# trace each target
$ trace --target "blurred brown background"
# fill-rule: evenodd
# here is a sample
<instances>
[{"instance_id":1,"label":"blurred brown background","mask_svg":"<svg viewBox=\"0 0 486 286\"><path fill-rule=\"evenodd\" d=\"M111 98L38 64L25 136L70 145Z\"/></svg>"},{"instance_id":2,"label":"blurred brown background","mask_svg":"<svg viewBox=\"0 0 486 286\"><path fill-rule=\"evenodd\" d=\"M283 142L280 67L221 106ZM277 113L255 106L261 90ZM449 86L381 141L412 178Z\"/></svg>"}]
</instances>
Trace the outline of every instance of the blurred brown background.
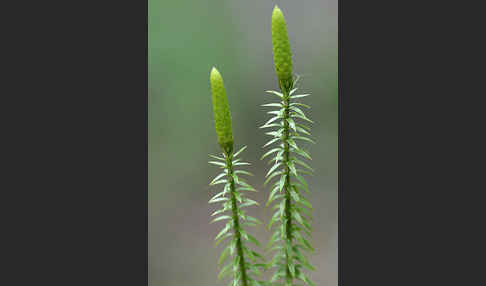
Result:
<instances>
[{"instance_id":1,"label":"blurred brown background","mask_svg":"<svg viewBox=\"0 0 486 286\"><path fill-rule=\"evenodd\" d=\"M149 286L204 286L227 285L222 281L217 281L217 260L223 246L214 247L214 239L222 224L209 224L211 212L218 206L207 203L211 196L209 182L220 170L216 167L208 164L208 154L220 153L213 124L209 82L209 71L214 64L224 77L231 110L236 148L249 145L242 157L253 165L246 169L255 174L248 181L261 192L249 196L264 205L268 196L268 190L262 186L268 165L259 159L264 151L262 147L269 137L259 128L269 117L262 105L276 100L263 91L278 88L273 66L271 38L271 11L277 3L286 17L294 62L294 72L301 75L300 92L313 94L302 101L312 106L307 115L316 122L311 130L317 145L306 145L314 160L310 162L316 173L308 179L312 194L310 198L314 208L313 237L311 241L316 250L309 258L317 269L309 275L320 286L337 285L337 102L337 26L337 0L281 1L259 0L191 0L149 0L149 251ZM270 232L263 227L247 229L264 244L269 240ZM255 216L267 223L272 212L262 207L247 209Z\"/></svg>"}]
</instances>

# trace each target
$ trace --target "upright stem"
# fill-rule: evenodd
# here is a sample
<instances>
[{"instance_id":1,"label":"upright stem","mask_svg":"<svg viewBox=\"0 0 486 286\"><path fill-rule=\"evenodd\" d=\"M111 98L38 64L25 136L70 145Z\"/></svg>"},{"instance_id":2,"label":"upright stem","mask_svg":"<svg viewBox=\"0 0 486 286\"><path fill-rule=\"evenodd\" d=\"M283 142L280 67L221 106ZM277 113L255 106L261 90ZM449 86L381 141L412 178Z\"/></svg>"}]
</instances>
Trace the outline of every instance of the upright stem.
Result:
<instances>
[{"instance_id":1,"label":"upright stem","mask_svg":"<svg viewBox=\"0 0 486 286\"><path fill-rule=\"evenodd\" d=\"M290 136L289 124L287 120L290 116L289 115L289 103L290 99L289 94L289 90L286 88L282 88L283 93L284 111L284 130L283 134L284 154L283 152L286 178L284 185L285 195L285 216L286 224L285 231L286 229L285 238L285 256L287 268L286 269L286 285L292 285L292 276L290 270L288 266L291 262L292 258L290 253L289 253L287 245L291 245L292 239L291 227L292 227L291 211L290 178L290 170L288 166L289 158L289 144L287 140Z\"/></svg>"},{"instance_id":2,"label":"upright stem","mask_svg":"<svg viewBox=\"0 0 486 286\"><path fill-rule=\"evenodd\" d=\"M230 194L232 206L232 212L234 228L234 233L236 240L236 250L239 257L239 267L241 275L242 286L247 286L249 285L248 281L248 277L246 272L246 268L241 238L238 212L239 212L236 198L235 194L236 190L233 176L232 156L233 156L232 152L230 153L226 153L226 167L229 173L228 177L230 181Z\"/></svg>"}]
</instances>

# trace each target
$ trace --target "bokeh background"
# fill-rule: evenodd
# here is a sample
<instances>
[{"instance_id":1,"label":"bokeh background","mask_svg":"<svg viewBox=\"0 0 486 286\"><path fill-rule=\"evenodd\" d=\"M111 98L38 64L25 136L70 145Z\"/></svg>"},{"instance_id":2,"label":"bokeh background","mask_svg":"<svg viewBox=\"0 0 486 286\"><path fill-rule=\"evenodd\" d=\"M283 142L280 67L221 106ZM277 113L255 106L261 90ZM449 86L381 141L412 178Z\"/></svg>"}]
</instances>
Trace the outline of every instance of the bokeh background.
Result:
<instances>
[{"instance_id":1,"label":"bokeh background","mask_svg":"<svg viewBox=\"0 0 486 286\"><path fill-rule=\"evenodd\" d=\"M265 93L265 90L278 88L273 66L271 35L271 13L274 5L278 4L286 18L293 53L294 72L301 75L300 92L313 94L301 101L313 106L307 115L315 121L311 134L318 144L304 146L310 151L315 175L307 178L312 192L310 199L314 207L313 237L311 241L316 250L309 258L317 269L309 275L320 286L337 286L337 178L338 90L337 0L274 1L265 0L149 0L149 38L148 53L149 75L149 286L204 286L227 285L217 279L218 267L216 262L223 246L214 247L214 239L222 224L209 224L211 212L218 206L207 203L211 196L209 182L219 171L218 167L207 164L209 154L220 154L213 123L209 78L210 67L216 66L223 75L232 114L235 144L236 148L249 145L242 157L253 164L247 169L256 175L247 181L261 192L249 194L252 198L264 204L268 196L268 190L262 186L268 165L259 159L265 150L261 148L269 138L258 127L271 117L260 104L275 101L275 97ZM265 245L271 234L264 227L247 229ZM271 212L268 208L248 208L254 216L268 222Z\"/></svg>"}]
</instances>

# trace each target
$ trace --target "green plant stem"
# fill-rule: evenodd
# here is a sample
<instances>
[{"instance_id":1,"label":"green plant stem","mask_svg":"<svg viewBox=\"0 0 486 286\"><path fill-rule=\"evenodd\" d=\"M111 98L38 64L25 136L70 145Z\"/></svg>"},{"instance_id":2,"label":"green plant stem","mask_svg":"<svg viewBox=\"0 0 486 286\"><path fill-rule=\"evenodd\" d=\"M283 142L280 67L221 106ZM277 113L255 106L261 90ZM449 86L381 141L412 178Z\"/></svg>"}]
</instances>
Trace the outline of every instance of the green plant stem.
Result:
<instances>
[{"instance_id":1,"label":"green plant stem","mask_svg":"<svg viewBox=\"0 0 486 286\"><path fill-rule=\"evenodd\" d=\"M236 248L237 254L239 258L239 267L241 275L242 286L247 286L249 285L248 281L248 277L246 271L246 265L242 245L240 230L239 218L238 213L239 212L236 198L235 194L236 190L233 175L232 156L233 156L232 152L230 153L226 153L226 167L229 173L228 175L230 182L230 194L232 206L232 213L234 228L234 233L236 240Z\"/></svg>"},{"instance_id":2,"label":"green plant stem","mask_svg":"<svg viewBox=\"0 0 486 286\"><path fill-rule=\"evenodd\" d=\"M289 157L289 144L287 140L290 136L289 124L287 119L290 118L289 111L290 96L289 95L289 89L285 88L282 88L283 95L284 108L285 106L284 115L284 130L283 134L284 154L283 152L285 169L286 179L284 184L285 198L285 214L286 226L285 241L286 245L292 245L292 235L291 231L292 223L291 213L290 176L290 168L288 167ZM285 255L287 267L286 268L286 284L292 286L292 276L290 270L288 266L291 262L291 255L288 251L288 247L285 247Z\"/></svg>"}]
</instances>

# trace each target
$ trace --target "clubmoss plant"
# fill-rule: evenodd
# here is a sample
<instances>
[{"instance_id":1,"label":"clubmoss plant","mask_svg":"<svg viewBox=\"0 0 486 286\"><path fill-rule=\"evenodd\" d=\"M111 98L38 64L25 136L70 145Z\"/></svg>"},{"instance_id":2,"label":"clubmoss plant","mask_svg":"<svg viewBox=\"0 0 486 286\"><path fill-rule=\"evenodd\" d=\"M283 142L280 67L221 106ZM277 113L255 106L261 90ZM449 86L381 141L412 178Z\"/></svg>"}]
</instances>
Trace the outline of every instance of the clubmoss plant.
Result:
<instances>
[{"instance_id":1,"label":"clubmoss plant","mask_svg":"<svg viewBox=\"0 0 486 286\"><path fill-rule=\"evenodd\" d=\"M292 76L292 58L284 16L281 10L275 5L272 16L272 39L275 68L281 92L275 91L267 91L279 97L280 101L276 103L263 104L267 107L274 107L278 109L267 113L274 115L260 128L276 128L275 130L265 133L273 138L263 146L266 147L278 143L277 147L271 149L262 156L262 160L272 154L273 158L268 162L273 164L266 175L265 185L273 179L277 179L272 185L267 205L274 203L272 208L276 210L268 225L268 229L275 229L267 247L270 252L277 251L267 267L275 269L273 276L270 282L274 285L292 286L295 278L309 285L315 285L304 273L304 269L315 270L301 251L313 251L313 248L305 236L311 237L312 228L309 222L313 219L309 211L313 209L303 192L309 192L308 185L302 175L314 170L299 157L311 160L309 153L296 144L300 140L315 143L309 137L310 128L301 123L306 122L312 123L300 107L310 108L309 106L294 100L310 95L306 94L297 95L295 86L298 78L294 80Z\"/></svg>"},{"instance_id":2,"label":"clubmoss plant","mask_svg":"<svg viewBox=\"0 0 486 286\"><path fill-rule=\"evenodd\" d=\"M209 203L222 203L222 208L214 212L211 216L217 216L210 222L227 221L224 227L216 236L216 245L228 238L232 238L229 245L223 250L219 259L219 264L223 264L231 256L230 261L221 270L218 276L220 279L232 274L232 279L229 285L236 286L240 285L247 286L263 285L261 281L257 281L255 277L261 274L259 268L265 267L264 263L256 263L264 258L257 252L248 248L245 242L250 242L259 246L257 239L246 232L242 227L256 225L262 223L257 219L247 215L243 208L259 204L257 202L246 197L243 192L255 192L257 191L239 176L244 175L253 175L245 170L234 170L236 166L251 165L236 157L245 150L246 146L233 154L233 146L232 125L228 102L221 74L213 67L210 74L210 78L215 126L219 144L223 150L222 157L209 155L217 161L210 161L209 163L220 167L224 170L213 179L210 185L224 184L223 190L211 198Z\"/></svg>"}]
</instances>

